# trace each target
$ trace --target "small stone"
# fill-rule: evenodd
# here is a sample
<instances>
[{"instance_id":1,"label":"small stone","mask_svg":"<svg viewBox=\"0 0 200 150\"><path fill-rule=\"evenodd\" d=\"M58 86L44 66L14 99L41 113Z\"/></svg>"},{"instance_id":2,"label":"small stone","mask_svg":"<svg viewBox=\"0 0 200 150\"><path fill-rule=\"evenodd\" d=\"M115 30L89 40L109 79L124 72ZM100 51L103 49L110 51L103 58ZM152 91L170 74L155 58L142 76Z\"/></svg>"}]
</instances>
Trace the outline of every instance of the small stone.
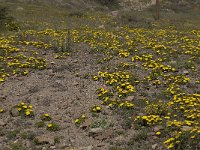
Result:
<instances>
[{"instance_id":1,"label":"small stone","mask_svg":"<svg viewBox=\"0 0 200 150\"><path fill-rule=\"evenodd\" d=\"M108 129L106 130L97 136L94 138L98 140L103 140L111 138L113 134L113 130L112 129Z\"/></svg>"},{"instance_id":2,"label":"small stone","mask_svg":"<svg viewBox=\"0 0 200 150\"><path fill-rule=\"evenodd\" d=\"M79 83L75 81L73 82L73 86L75 86L79 85Z\"/></svg>"},{"instance_id":3,"label":"small stone","mask_svg":"<svg viewBox=\"0 0 200 150\"><path fill-rule=\"evenodd\" d=\"M44 51L43 50L42 55L46 55L46 52Z\"/></svg>"},{"instance_id":4,"label":"small stone","mask_svg":"<svg viewBox=\"0 0 200 150\"><path fill-rule=\"evenodd\" d=\"M59 84L63 83L62 82L61 80L56 80L55 82Z\"/></svg>"},{"instance_id":5,"label":"small stone","mask_svg":"<svg viewBox=\"0 0 200 150\"><path fill-rule=\"evenodd\" d=\"M51 73L53 73L53 70L51 69L47 70Z\"/></svg>"},{"instance_id":6,"label":"small stone","mask_svg":"<svg viewBox=\"0 0 200 150\"><path fill-rule=\"evenodd\" d=\"M157 132L163 129L163 126L159 125L157 126L155 126L153 130L155 131L153 132Z\"/></svg>"},{"instance_id":7,"label":"small stone","mask_svg":"<svg viewBox=\"0 0 200 150\"><path fill-rule=\"evenodd\" d=\"M65 138L64 139L60 139L62 140L57 144L57 149L65 149L72 144L70 140L71 139ZM71 144L70 145L70 143L71 143Z\"/></svg>"},{"instance_id":8,"label":"small stone","mask_svg":"<svg viewBox=\"0 0 200 150\"><path fill-rule=\"evenodd\" d=\"M154 150L157 148L158 148L158 144L154 144L153 143L152 148Z\"/></svg>"},{"instance_id":9,"label":"small stone","mask_svg":"<svg viewBox=\"0 0 200 150\"><path fill-rule=\"evenodd\" d=\"M95 137L96 136L99 134L100 134L105 130L102 128L91 128L89 132L89 136Z\"/></svg>"},{"instance_id":10,"label":"small stone","mask_svg":"<svg viewBox=\"0 0 200 150\"><path fill-rule=\"evenodd\" d=\"M185 70L184 69L183 74L188 75L189 73L189 71Z\"/></svg>"},{"instance_id":11,"label":"small stone","mask_svg":"<svg viewBox=\"0 0 200 150\"><path fill-rule=\"evenodd\" d=\"M16 10L19 11L23 11L25 9L22 7L18 6Z\"/></svg>"},{"instance_id":12,"label":"small stone","mask_svg":"<svg viewBox=\"0 0 200 150\"><path fill-rule=\"evenodd\" d=\"M144 113L138 113L138 116L144 116Z\"/></svg>"},{"instance_id":13,"label":"small stone","mask_svg":"<svg viewBox=\"0 0 200 150\"><path fill-rule=\"evenodd\" d=\"M56 63L54 62L49 62L53 65Z\"/></svg>"},{"instance_id":14,"label":"small stone","mask_svg":"<svg viewBox=\"0 0 200 150\"><path fill-rule=\"evenodd\" d=\"M52 146L49 148L53 149L56 149L56 146Z\"/></svg>"},{"instance_id":15,"label":"small stone","mask_svg":"<svg viewBox=\"0 0 200 150\"><path fill-rule=\"evenodd\" d=\"M7 146L0 147L2 148L2 150L12 150L13 149ZM2 145L1 145L2 146Z\"/></svg>"},{"instance_id":16,"label":"small stone","mask_svg":"<svg viewBox=\"0 0 200 150\"><path fill-rule=\"evenodd\" d=\"M100 132L104 131L104 129L100 127L98 128L91 128L90 131L92 133L100 133Z\"/></svg>"},{"instance_id":17,"label":"small stone","mask_svg":"<svg viewBox=\"0 0 200 150\"><path fill-rule=\"evenodd\" d=\"M0 101L5 101L6 100L6 96L4 95L0 95Z\"/></svg>"},{"instance_id":18,"label":"small stone","mask_svg":"<svg viewBox=\"0 0 200 150\"><path fill-rule=\"evenodd\" d=\"M152 136L152 139L157 140L159 138L156 136Z\"/></svg>"},{"instance_id":19,"label":"small stone","mask_svg":"<svg viewBox=\"0 0 200 150\"><path fill-rule=\"evenodd\" d=\"M88 129L86 128L90 127L91 123L92 125L92 120L90 119L86 119L84 123L80 126L82 129Z\"/></svg>"},{"instance_id":20,"label":"small stone","mask_svg":"<svg viewBox=\"0 0 200 150\"><path fill-rule=\"evenodd\" d=\"M43 134L45 135L42 135L35 137L36 142L39 144L47 144L54 145L55 144L54 141L54 137L47 134Z\"/></svg>"},{"instance_id":21,"label":"small stone","mask_svg":"<svg viewBox=\"0 0 200 150\"><path fill-rule=\"evenodd\" d=\"M6 126L7 123L5 122L1 119L0 122L0 126Z\"/></svg>"},{"instance_id":22,"label":"small stone","mask_svg":"<svg viewBox=\"0 0 200 150\"><path fill-rule=\"evenodd\" d=\"M120 11L112 11L111 10L110 15L114 17L118 16L119 12Z\"/></svg>"},{"instance_id":23,"label":"small stone","mask_svg":"<svg viewBox=\"0 0 200 150\"><path fill-rule=\"evenodd\" d=\"M89 146L77 148L77 150L93 150L93 146L91 145Z\"/></svg>"},{"instance_id":24,"label":"small stone","mask_svg":"<svg viewBox=\"0 0 200 150\"><path fill-rule=\"evenodd\" d=\"M74 139L70 139L71 144L73 145L75 142L75 140Z\"/></svg>"},{"instance_id":25,"label":"small stone","mask_svg":"<svg viewBox=\"0 0 200 150\"><path fill-rule=\"evenodd\" d=\"M188 126L182 126L181 130L184 131L189 131L193 129L192 127Z\"/></svg>"},{"instance_id":26,"label":"small stone","mask_svg":"<svg viewBox=\"0 0 200 150\"><path fill-rule=\"evenodd\" d=\"M73 63L77 63L79 61L76 59L71 62Z\"/></svg>"},{"instance_id":27,"label":"small stone","mask_svg":"<svg viewBox=\"0 0 200 150\"><path fill-rule=\"evenodd\" d=\"M101 148L105 147L105 144L101 144L103 143L97 145L98 148L102 147Z\"/></svg>"},{"instance_id":28,"label":"small stone","mask_svg":"<svg viewBox=\"0 0 200 150\"><path fill-rule=\"evenodd\" d=\"M12 117L16 117L19 116L19 112L16 107L12 107L14 108L11 108L10 113Z\"/></svg>"},{"instance_id":29,"label":"small stone","mask_svg":"<svg viewBox=\"0 0 200 150\"><path fill-rule=\"evenodd\" d=\"M152 136L156 134L154 132L150 132L146 134L149 136Z\"/></svg>"},{"instance_id":30,"label":"small stone","mask_svg":"<svg viewBox=\"0 0 200 150\"><path fill-rule=\"evenodd\" d=\"M126 99L126 101L132 101L134 98L134 96L128 96Z\"/></svg>"},{"instance_id":31,"label":"small stone","mask_svg":"<svg viewBox=\"0 0 200 150\"><path fill-rule=\"evenodd\" d=\"M116 143L123 143L125 141L125 137L121 135L117 137L116 137L114 141L116 141Z\"/></svg>"},{"instance_id":32,"label":"small stone","mask_svg":"<svg viewBox=\"0 0 200 150\"><path fill-rule=\"evenodd\" d=\"M105 26L103 25L101 25L97 28L101 29L105 29Z\"/></svg>"},{"instance_id":33,"label":"small stone","mask_svg":"<svg viewBox=\"0 0 200 150\"><path fill-rule=\"evenodd\" d=\"M174 64L173 65L177 63L176 61L170 61L170 64Z\"/></svg>"},{"instance_id":34,"label":"small stone","mask_svg":"<svg viewBox=\"0 0 200 150\"><path fill-rule=\"evenodd\" d=\"M33 147L32 146L32 143L31 142L27 140L28 141L26 141L23 143L24 147L29 148Z\"/></svg>"}]
</instances>

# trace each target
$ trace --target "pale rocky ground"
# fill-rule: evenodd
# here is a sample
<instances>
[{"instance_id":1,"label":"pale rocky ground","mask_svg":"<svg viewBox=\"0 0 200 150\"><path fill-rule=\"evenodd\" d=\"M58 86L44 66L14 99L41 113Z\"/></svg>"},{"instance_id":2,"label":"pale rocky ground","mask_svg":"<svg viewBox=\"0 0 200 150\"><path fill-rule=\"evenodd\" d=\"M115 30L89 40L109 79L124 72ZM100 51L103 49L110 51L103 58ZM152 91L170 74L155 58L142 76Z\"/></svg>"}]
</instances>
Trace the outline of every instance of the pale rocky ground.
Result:
<instances>
[{"instance_id":1,"label":"pale rocky ground","mask_svg":"<svg viewBox=\"0 0 200 150\"><path fill-rule=\"evenodd\" d=\"M91 149L98 150L108 149L112 144L125 141L134 134L134 130L129 129L124 129L121 125L122 120L117 114L113 114L110 109L104 107L102 112L96 116L92 116L91 109L94 105L100 105L101 102L97 99L96 89L103 86L100 82L94 82L89 75L96 74L101 66L97 63L97 59L102 58L101 54L91 54L89 48L84 45L79 45L69 57L62 60L54 59L52 52L47 52L45 56L49 64L47 70L35 71L23 77L16 76L12 77L4 83L0 85L0 106L4 108L7 111L1 115L0 122L0 126L6 134L0 137L0 150L10 149L10 145L13 143L20 143L24 148L33 150L37 149L69 149L71 146L78 150L89 150ZM21 102L25 102L33 105L33 109L35 116L34 118L27 118L23 119L19 116L11 116L9 112L13 106L18 104ZM47 113L52 117L52 122L54 122L60 126L60 130L55 132L46 131L46 127L40 128L35 127L35 125L40 119L40 115ZM87 116L86 122L81 127L77 127L73 121L83 113ZM106 129L102 128L91 127L94 122L100 120L105 120L106 124ZM20 135L26 131L31 131L35 135L32 140L24 139ZM19 133L13 138L7 137L8 132L18 129ZM54 137L61 137L60 143L54 143ZM115 134L119 132L125 132L125 130L129 130L127 134L121 135ZM36 138L40 144L33 144ZM15 114L18 112L12 112Z\"/></svg>"}]
</instances>

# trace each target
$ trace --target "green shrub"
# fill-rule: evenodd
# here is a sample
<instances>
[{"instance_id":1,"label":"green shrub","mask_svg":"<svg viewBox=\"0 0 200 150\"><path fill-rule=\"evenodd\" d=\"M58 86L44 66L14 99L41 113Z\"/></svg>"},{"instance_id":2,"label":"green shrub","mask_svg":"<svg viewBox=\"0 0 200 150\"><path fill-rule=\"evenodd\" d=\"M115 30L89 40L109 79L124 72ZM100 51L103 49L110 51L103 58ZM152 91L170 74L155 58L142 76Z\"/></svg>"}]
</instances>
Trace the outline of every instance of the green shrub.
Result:
<instances>
[{"instance_id":1,"label":"green shrub","mask_svg":"<svg viewBox=\"0 0 200 150\"><path fill-rule=\"evenodd\" d=\"M10 17L8 17L8 9L6 7L0 6L0 29L5 28L5 24L11 21L13 19Z\"/></svg>"},{"instance_id":2,"label":"green shrub","mask_svg":"<svg viewBox=\"0 0 200 150\"><path fill-rule=\"evenodd\" d=\"M153 20L153 19L149 12L144 11L140 12L142 11L137 11L131 10L133 11L125 11L121 12L119 16L114 19L114 21L120 23L118 24L124 25L124 24L129 26L130 27L139 28L137 27L142 28L140 27L147 28L151 28L151 23Z\"/></svg>"},{"instance_id":3,"label":"green shrub","mask_svg":"<svg viewBox=\"0 0 200 150\"><path fill-rule=\"evenodd\" d=\"M9 16L8 12L9 12L8 8L4 7L0 5L0 31L5 30L15 31L19 30L19 27L17 23L15 22L13 17Z\"/></svg>"},{"instance_id":4,"label":"green shrub","mask_svg":"<svg viewBox=\"0 0 200 150\"><path fill-rule=\"evenodd\" d=\"M95 0L96 2L104 6L106 6L112 9L114 9L119 7L119 0Z\"/></svg>"},{"instance_id":5,"label":"green shrub","mask_svg":"<svg viewBox=\"0 0 200 150\"><path fill-rule=\"evenodd\" d=\"M116 4L120 1L116 0L95 0L98 2L103 5L111 5Z\"/></svg>"}]
</instances>

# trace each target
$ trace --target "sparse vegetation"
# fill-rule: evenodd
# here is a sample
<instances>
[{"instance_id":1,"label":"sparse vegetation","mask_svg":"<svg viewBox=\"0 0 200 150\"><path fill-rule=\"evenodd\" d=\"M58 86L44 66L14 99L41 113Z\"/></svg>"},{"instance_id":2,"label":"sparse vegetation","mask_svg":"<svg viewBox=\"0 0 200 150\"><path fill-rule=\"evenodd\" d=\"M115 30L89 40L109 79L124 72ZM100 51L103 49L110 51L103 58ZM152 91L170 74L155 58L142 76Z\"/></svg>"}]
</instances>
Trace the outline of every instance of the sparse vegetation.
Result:
<instances>
[{"instance_id":1,"label":"sparse vegetation","mask_svg":"<svg viewBox=\"0 0 200 150\"><path fill-rule=\"evenodd\" d=\"M131 149L139 150L144 149L166 149L179 150L186 149L190 150L199 149L200 125L199 111L200 101L199 87L200 83L199 79L200 35L199 26L200 22L198 5L194 0L190 3L187 1L183 2L173 1L168 2L160 1L159 15L155 16L155 6L148 4L139 11L135 9L125 10L119 1L113 0L97 0L88 2L81 0L76 1L80 3L65 1L49 1L48 6L44 1L28 4L21 2L3 2L6 7L10 8L9 15L4 7L0 7L0 20L4 25L9 19L10 23L5 26L10 31L2 30L0 37L0 91L0 113L1 117L0 124L0 143L12 149L34 149L47 148L58 149L62 147L79 148L74 146L87 142L89 146L84 149L90 149L92 145L110 150ZM17 23L13 21L8 15L15 17ZM91 8L88 12L83 7Z\"/></svg>"}]
</instances>

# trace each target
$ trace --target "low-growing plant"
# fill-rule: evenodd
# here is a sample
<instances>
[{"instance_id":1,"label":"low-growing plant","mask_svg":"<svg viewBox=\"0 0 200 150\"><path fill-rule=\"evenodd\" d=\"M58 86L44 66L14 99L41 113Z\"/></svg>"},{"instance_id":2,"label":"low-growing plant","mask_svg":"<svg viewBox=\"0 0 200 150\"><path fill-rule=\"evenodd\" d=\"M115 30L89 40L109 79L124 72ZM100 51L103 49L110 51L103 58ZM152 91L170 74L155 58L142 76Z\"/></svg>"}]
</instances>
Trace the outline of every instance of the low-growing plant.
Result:
<instances>
[{"instance_id":1,"label":"low-growing plant","mask_svg":"<svg viewBox=\"0 0 200 150\"><path fill-rule=\"evenodd\" d=\"M52 131L56 131L60 130L60 128L58 124L54 123L50 123L48 124L47 125L47 130Z\"/></svg>"},{"instance_id":2,"label":"low-growing plant","mask_svg":"<svg viewBox=\"0 0 200 150\"><path fill-rule=\"evenodd\" d=\"M41 120L44 121L50 121L52 119L49 114L44 114L40 116Z\"/></svg>"},{"instance_id":3,"label":"low-growing plant","mask_svg":"<svg viewBox=\"0 0 200 150\"><path fill-rule=\"evenodd\" d=\"M6 135L6 130L4 128L0 128L0 136L2 136Z\"/></svg>"},{"instance_id":4,"label":"low-growing plant","mask_svg":"<svg viewBox=\"0 0 200 150\"><path fill-rule=\"evenodd\" d=\"M35 123L35 127L40 128L44 127L45 125L44 121L40 121Z\"/></svg>"},{"instance_id":5,"label":"low-growing plant","mask_svg":"<svg viewBox=\"0 0 200 150\"><path fill-rule=\"evenodd\" d=\"M107 128L111 126L112 124L110 120L106 119L96 119L98 120L94 120L91 125L91 128L99 128L99 127L103 128Z\"/></svg>"},{"instance_id":6,"label":"low-growing plant","mask_svg":"<svg viewBox=\"0 0 200 150\"><path fill-rule=\"evenodd\" d=\"M24 139L26 139L33 140L35 138L36 134L32 131L25 131L21 133L20 132L20 136Z\"/></svg>"},{"instance_id":7,"label":"low-growing plant","mask_svg":"<svg viewBox=\"0 0 200 150\"><path fill-rule=\"evenodd\" d=\"M12 150L25 150L25 149L22 144L23 143L18 142L16 143L12 143L11 146Z\"/></svg>"},{"instance_id":8,"label":"low-growing plant","mask_svg":"<svg viewBox=\"0 0 200 150\"><path fill-rule=\"evenodd\" d=\"M20 130L18 129L16 129L12 131L8 131L6 136L8 139L12 139L16 138L16 137L20 132Z\"/></svg>"}]
</instances>

